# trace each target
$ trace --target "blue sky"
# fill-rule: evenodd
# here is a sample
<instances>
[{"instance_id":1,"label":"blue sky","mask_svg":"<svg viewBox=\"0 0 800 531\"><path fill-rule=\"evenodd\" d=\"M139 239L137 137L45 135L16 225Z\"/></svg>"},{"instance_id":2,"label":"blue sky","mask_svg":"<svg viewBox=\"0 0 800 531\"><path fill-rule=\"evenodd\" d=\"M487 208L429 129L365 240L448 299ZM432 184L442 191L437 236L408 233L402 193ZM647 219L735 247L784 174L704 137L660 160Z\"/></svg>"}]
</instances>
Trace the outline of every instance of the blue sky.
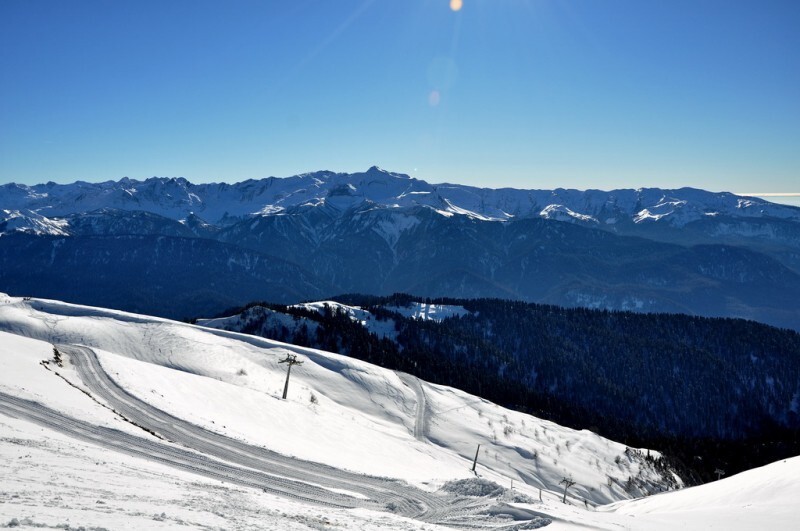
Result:
<instances>
[{"instance_id":1,"label":"blue sky","mask_svg":"<svg viewBox=\"0 0 800 531\"><path fill-rule=\"evenodd\" d=\"M130 177L183 176L195 182L233 181L317 170L362 171L373 164L433 182L454 182L489 187L552 188L692 187L739 192L800 192L800 2L793 0L466 0L456 13L447 0L193 1L78 1L3 0L0 4L0 182L93 181Z\"/></svg>"}]
</instances>

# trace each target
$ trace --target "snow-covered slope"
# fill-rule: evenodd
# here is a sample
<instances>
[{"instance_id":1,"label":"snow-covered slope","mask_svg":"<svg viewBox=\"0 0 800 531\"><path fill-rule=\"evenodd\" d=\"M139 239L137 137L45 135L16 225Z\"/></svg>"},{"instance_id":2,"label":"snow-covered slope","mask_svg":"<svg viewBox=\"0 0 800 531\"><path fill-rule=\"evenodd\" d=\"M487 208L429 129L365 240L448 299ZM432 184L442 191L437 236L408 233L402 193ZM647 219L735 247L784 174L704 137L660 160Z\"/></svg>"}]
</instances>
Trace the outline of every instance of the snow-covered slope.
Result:
<instances>
[{"instance_id":1,"label":"snow-covered slope","mask_svg":"<svg viewBox=\"0 0 800 531\"><path fill-rule=\"evenodd\" d=\"M373 167L365 172L351 174L322 171L285 178L269 178L232 184L218 183L196 185L183 178L153 178L141 181L126 178L94 184L83 182L61 185L53 183L31 186L8 184L0 187L0 208L16 211L30 210L48 218L55 218L102 209L113 209L150 212L174 220L197 217L213 225L224 225L251 215L269 216L282 214L296 207L325 207L332 211L342 212L357 208L404 208L420 206L428 207L446 216L463 215L482 220L502 220L540 217L584 224L605 226L628 222L641 223L659 221L676 227L714 216L757 218L767 217L800 221L800 208L774 204L758 198L742 197L729 193L715 193L689 188L670 190L651 188L607 191L493 189L450 184L432 184L404 175Z\"/></svg>"},{"instance_id":2,"label":"snow-covered slope","mask_svg":"<svg viewBox=\"0 0 800 531\"><path fill-rule=\"evenodd\" d=\"M333 301L317 301L293 305L292 308L300 308L316 312L322 312L326 310L335 311L347 315L354 321L364 326L371 332L375 333L380 337L388 332L387 325L392 328L394 322L390 319L385 322L378 321L375 316L368 311L356 306L352 306ZM463 307L458 306L412 301L406 306L383 306L386 310L409 318L423 320L441 321L446 318L465 315L470 312ZM217 328L210 322L210 326Z\"/></svg>"},{"instance_id":3,"label":"snow-covered slope","mask_svg":"<svg viewBox=\"0 0 800 531\"><path fill-rule=\"evenodd\" d=\"M640 453L586 431L575 431L499 407L476 397L334 354L167 320L46 300L15 298L0 294L0 461L5 472L0 480L0 525L27 528L64 526L115 529L339 529L443 529L449 527L528 529L548 525L553 529L654 529L663 528L706 529L722 521L725 529L787 528L800 514L792 501L798 496L798 460L791 460L699 488L603 507L597 505L660 490L668 477L661 476ZM305 362L292 370L288 400L281 400L286 366L278 363L292 353ZM576 481L561 504L564 477ZM470 470L477 445L481 444L476 477ZM61 366L53 357L53 343L60 350Z\"/></svg>"},{"instance_id":4,"label":"snow-covered slope","mask_svg":"<svg viewBox=\"0 0 800 531\"><path fill-rule=\"evenodd\" d=\"M422 485L446 479L453 469L462 469L472 457L479 442L495 464L490 465L495 472L520 482L533 476L553 491L565 474L573 474L591 502L599 503L630 497L619 485L630 475L644 480L643 488L657 489L658 475L633 458L621 468L614 459L625 455L625 447L587 432L578 432L505 409L451 388L436 386L343 356L244 335L118 312L36 299L29 301L13 298L0 307L0 329L57 344L81 344L97 349L100 361L129 390L171 412L211 428L215 417L224 418L229 434L262 443L278 451L356 471L398 477ZM301 356L305 364L293 370L289 401L276 401L283 389L285 366L277 363L291 353ZM425 441L413 438L420 392L424 397L427 426ZM199 412L190 398L191 392L212 397ZM586 467L589 454L598 456L598 462ZM608 485L607 474L620 481ZM408 462L418 462L419 466L409 467Z\"/></svg>"},{"instance_id":5,"label":"snow-covered slope","mask_svg":"<svg viewBox=\"0 0 800 531\"><path fill-rule=\"evenodd\" d=\"M285 337L294 334L304 325L309 335L316 333L319 323L304 316L295 316L272 310L260 305L253 305L239 313L223 317L206 319L197 319L196 324L207 327L231 331L240 331L264 337L276 337L275 333L283 329ZM333 301L327 300L296 304L288 307L319 313L329 311L347 315L352 321L360 324L379 338L385 337L395 339L397 334L394 318L379 319L369 311L356 306L352 306ZM468 315L468 310L460 306L426 303L413 301L407 306L385 306L385 310L413 319L440 321L449 317Z\"/></svg>"},{"instance_id":6,"label":"snow-covered slope","mask_svg":"<svg viewBox=\"0 0 800 531\"><path fill-rule=\"evenodd\" d=\"M794 457L711 483L684 490L606 506L603 510L630 517L629 521L632 529L672 530L677 528L686 529L775 530L798 529L800 514L800 457Z\"/></svg>"},{"instance_id":7,"label":"snow-covered slope","mask_svg":"<svg viewBox=\"0 0 800 531\"><path fill-rule=\"evenodd\" d=\"M304 327L308 336L313 336L317 331L319 324L315 321L304 316L292 315L276 311L260 305L253 305L238 313L223 317L196 320L196 324L206 327L232 331L239 331L254 335L277 337L266 332L271 331L284 332L276 336L280 339L286 339ZM320 313L328 309L342 313L348 316L352 321L357 322L380 337L393 337L395 333L393 320L377 321L371 313L358 307L350 306L333 301L319 301L291 305L290 308Z\"/></svg>"},{"instance_id":8,"label":"snow-covered slope","mask_svg":"<svg viewBox=\"0 0 800 531\"><path fill-rule=\"evenodd\" d=\"M0 469L0 528L26 529L151 530L223 529L300 531L342 528L373 530L390 529L415 530L443 528L385 512L327 507L218 479L177 467L149 456L135 455L76 437L31 421L7 408L4 394L31 399L57 410L62 415L94 426L122 431L130 438L143 439L147 434L56 376L53 371L44 369L39 361L52 357L52 346L48 343L0 331ZM54 369L67 378L78 381L69 365Z\"/></svg>"},{"instance_id":9,"label":"snow-covered slope","mask_svg":"<svg viewBox=\"0 0 800 531\"><path fill-rule=\"evenodd\" d=\"M2 456L17 451L10 432L31 430L21 421L37 418L40 424L91 442L114 440L139 460L136 449L143 438L162 445L172 440L188 447L195 440L205 441L192 450L213 453L218 445L246 444L245 450L265 448L279 456L286 475L297 474L301 484L309 474L288 466L296 460L309 470L332 499L342 506L375 507L373 498L383 477L396 478L412 485L396 487L399 499L419 497L417 504L441 503L444 508L418 510L429 523L450 521L446 513L454 495L439 491L448 481L475 479L470 467L479 443L478 475L506 487L514 482L515 492L537 497L541 487L545 501L559 499L559 481L568 476L577 481L568 494L573 503L596 505L666 488L674 476L663 476L639 453L587 431L576 431L502 408L464 393L337 355L237 334L154 318L44 300L27 300L0 295L0 418L3 422ZM286 367L279 363L292 353L305 362L293 368L287 401L280 400ZM40 361L53 358L51 343L56 344L64 360L63 367ZM500 502L495 497L482 508L458 509L476 517ZM83 423L120 432L85 433ZM397 513L409 515L415 512L397 501ZM198 440L184 437L193 430L203 430ZM6 504L3 515L23 514ZM326 474L346 478L327 485ZM158 415L171 415L169 422L157 420ZM265 484L270 493L284 488ZM9 424L3 414L21 419ZM65 426L60 416L76 420Z\"/></svg>"},{"instance_id":10,"label":"snow-covered slope","mask_svg":"<svg viewBox=\"0 0 800 531\"><path fill-rule=\"evenodd\" d=\"M48 235L65 236L69 234L68 229L68 223L65 219L59 218L49 218L32 211L4 210L0 214L0 232L20 232L38 235Z\"/></svg>"},{"instance_id":11,"label":"snow-covered slope","mask_svg":"<svg viewBox=\"0 0 800 531\"><path fill-rule=\"evenodd\" d=\"M408 306L390 306L386 307L387 310L398 313L401 315L415 319L439 321L450 317L463 316L470 312L461 306L435 304L412 301Z\"/></svg>"}]
</instances>

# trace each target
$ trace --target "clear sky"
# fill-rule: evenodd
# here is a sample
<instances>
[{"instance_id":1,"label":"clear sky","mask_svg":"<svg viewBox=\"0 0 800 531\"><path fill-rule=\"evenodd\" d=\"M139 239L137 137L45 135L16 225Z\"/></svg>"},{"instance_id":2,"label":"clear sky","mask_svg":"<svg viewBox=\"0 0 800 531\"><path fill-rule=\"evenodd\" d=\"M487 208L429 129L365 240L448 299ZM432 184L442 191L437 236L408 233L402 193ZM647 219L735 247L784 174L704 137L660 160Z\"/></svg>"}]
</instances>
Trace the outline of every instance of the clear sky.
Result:
<instances>
[{"instance_id":1,"label":"clear sky","mask_svg":"<svg viewBox=\"0 0 800 531\"><path fill-rule=\"evenodd\" d=\"M293 175L314 170L363 171L373 164L433 182L452 182L489 187L552 188L692 187L739 192L800 192L800 0L463 0L460 10L451 9L450 0L352 0L218 1L180 0L80 1L0 0L0 182L30 183L178 176L201 182Z\"/></svg>"}]
</instances>

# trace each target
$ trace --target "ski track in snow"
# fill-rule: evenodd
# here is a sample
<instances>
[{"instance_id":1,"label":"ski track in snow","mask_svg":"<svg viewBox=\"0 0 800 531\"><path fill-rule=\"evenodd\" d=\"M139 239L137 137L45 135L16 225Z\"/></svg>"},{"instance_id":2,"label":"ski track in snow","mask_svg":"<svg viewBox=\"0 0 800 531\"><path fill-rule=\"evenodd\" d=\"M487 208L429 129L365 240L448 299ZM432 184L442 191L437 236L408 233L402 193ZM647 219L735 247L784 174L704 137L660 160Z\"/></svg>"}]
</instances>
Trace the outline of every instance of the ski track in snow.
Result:
<instances>
[{"instance_id":1,"label":"ski track in snow","mask_svg":"<svg viewBox=\"0 0 800 531\"><path fill-rule=\"evenodd\" d=\"M0 392L0 413L33 422L76 438L136 457L143 458L207 477L321 506L388 511L429 523L459 528L514 529L524 525L541 526L545 521L509 522L508 513L495 518L489 509L497 510L496 500L481 498L467 498L441 492L430 493L396 480L359 474L287 456L210 431L171 415L135 397L122 388L106 373L92 348L72 345L58 345L58 349L66 355L92 396L105 402L123 419L166 439L169 443L158 441L150 435L139 437L112 428L102 427L64 415L39 403ZM423 388L414 376L398 374L417 396L416 417L414 433L418 439L425 438L426 404Z\"/></svg>"},{"instance_id":2,"label":"ski track in snow","mask_svg":"<svg viewBox=\"0 0 800 531\"><path fill-rule=\"evenodd\" d=\"M413 390L416 396L415 426L413 431L414 437L418 440L422 441L427 438L428 426L427 428L428 418L428 406L424 390L418 378L412 375L403 372L395 371L397 375L403 383Z\"/></svg>"}]
</instances>

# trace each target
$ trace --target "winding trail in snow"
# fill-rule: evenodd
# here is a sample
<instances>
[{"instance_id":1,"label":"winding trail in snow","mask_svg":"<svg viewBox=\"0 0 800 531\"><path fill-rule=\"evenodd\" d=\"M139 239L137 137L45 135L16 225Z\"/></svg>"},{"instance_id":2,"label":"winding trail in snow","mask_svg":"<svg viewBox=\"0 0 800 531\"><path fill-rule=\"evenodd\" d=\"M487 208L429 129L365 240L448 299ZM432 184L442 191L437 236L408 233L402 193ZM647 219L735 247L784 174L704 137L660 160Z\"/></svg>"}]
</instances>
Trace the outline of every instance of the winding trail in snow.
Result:
<instances>
[{"instance_id":1,"label":"winding trail in snow","mask_svg":"<svg viewBox=\"0 0 800 531\"><path fill-rule=\"evenodd\" d=\"M293 458L210 431L167 413L137 398L118 385L103 369L95 353L90 348L64 345L59 345L59 350L67 355L81 379L93 395L98 396L116 411L137 425L145 427L170 441L210 456L250 468L267 470L279 477L288 477L314 485L353 492L375 502L355 504L357 506L393 503L401 508L400 513L410 516L419 516L424 509L394 498L389 481L352 474L318 463L308 462Z\"/></svg>"},{"instance_id":2,"label":"winding trail in snow","mask_svg":"<svg viewBox=\"0 0 800 531\"><path fill-rule=\"evenodd\" d=\"M314 486L273 475L263 471L250 470L210 458L202 454L176 446L137 436L112 428L105 427L70 417L39 403L0 392L0 413L16 418L23 419L65 434L74 438L135 457L147 459L185 471L247 487L259 488L266 492L306 502L343 508L364 506L357 499Z\"/></svg>"},{"instance_id":3,"label":"winding trail in snow","mask_svg":"<svg viewBox=\"0 0 800 531\"><path fill-rule=\"evenodd\" d=\"M413 433L416 439L422 441L427 438L428 428L428 405L424 389L418 378L412 375L398 371L394 371L403 383L413 390L416 396L415 423Z\"/></svg>"},{"instance_id":4,"label":"winding trail in snow","mask_svg":"<svg viewBox=\"0 0 800 531\"><path fill-rule=\"evenodd\" d=\"M426 522L458 528L513 529L522 523L518 521L509 527L508 518L488 516L487 511L497 503L494 499L464 497L442 492L430 493L398 480L363 475L288 456L210 431L167 413L134 396L117 384L103 368L94 351L86 346L58 345L59 351L66 355L92 397L106 403L123 419L165 438L165 442L143 432L140 436L73 418L39 403L0 392L0 413L28 420L84 441L137 457L147 459L190 472L312 504L344 508L361 508L391 512ZM426 406L423 389L415 377L404 378L418 396L415 435L425 437Z\"/></svg>"}]
</instances>

